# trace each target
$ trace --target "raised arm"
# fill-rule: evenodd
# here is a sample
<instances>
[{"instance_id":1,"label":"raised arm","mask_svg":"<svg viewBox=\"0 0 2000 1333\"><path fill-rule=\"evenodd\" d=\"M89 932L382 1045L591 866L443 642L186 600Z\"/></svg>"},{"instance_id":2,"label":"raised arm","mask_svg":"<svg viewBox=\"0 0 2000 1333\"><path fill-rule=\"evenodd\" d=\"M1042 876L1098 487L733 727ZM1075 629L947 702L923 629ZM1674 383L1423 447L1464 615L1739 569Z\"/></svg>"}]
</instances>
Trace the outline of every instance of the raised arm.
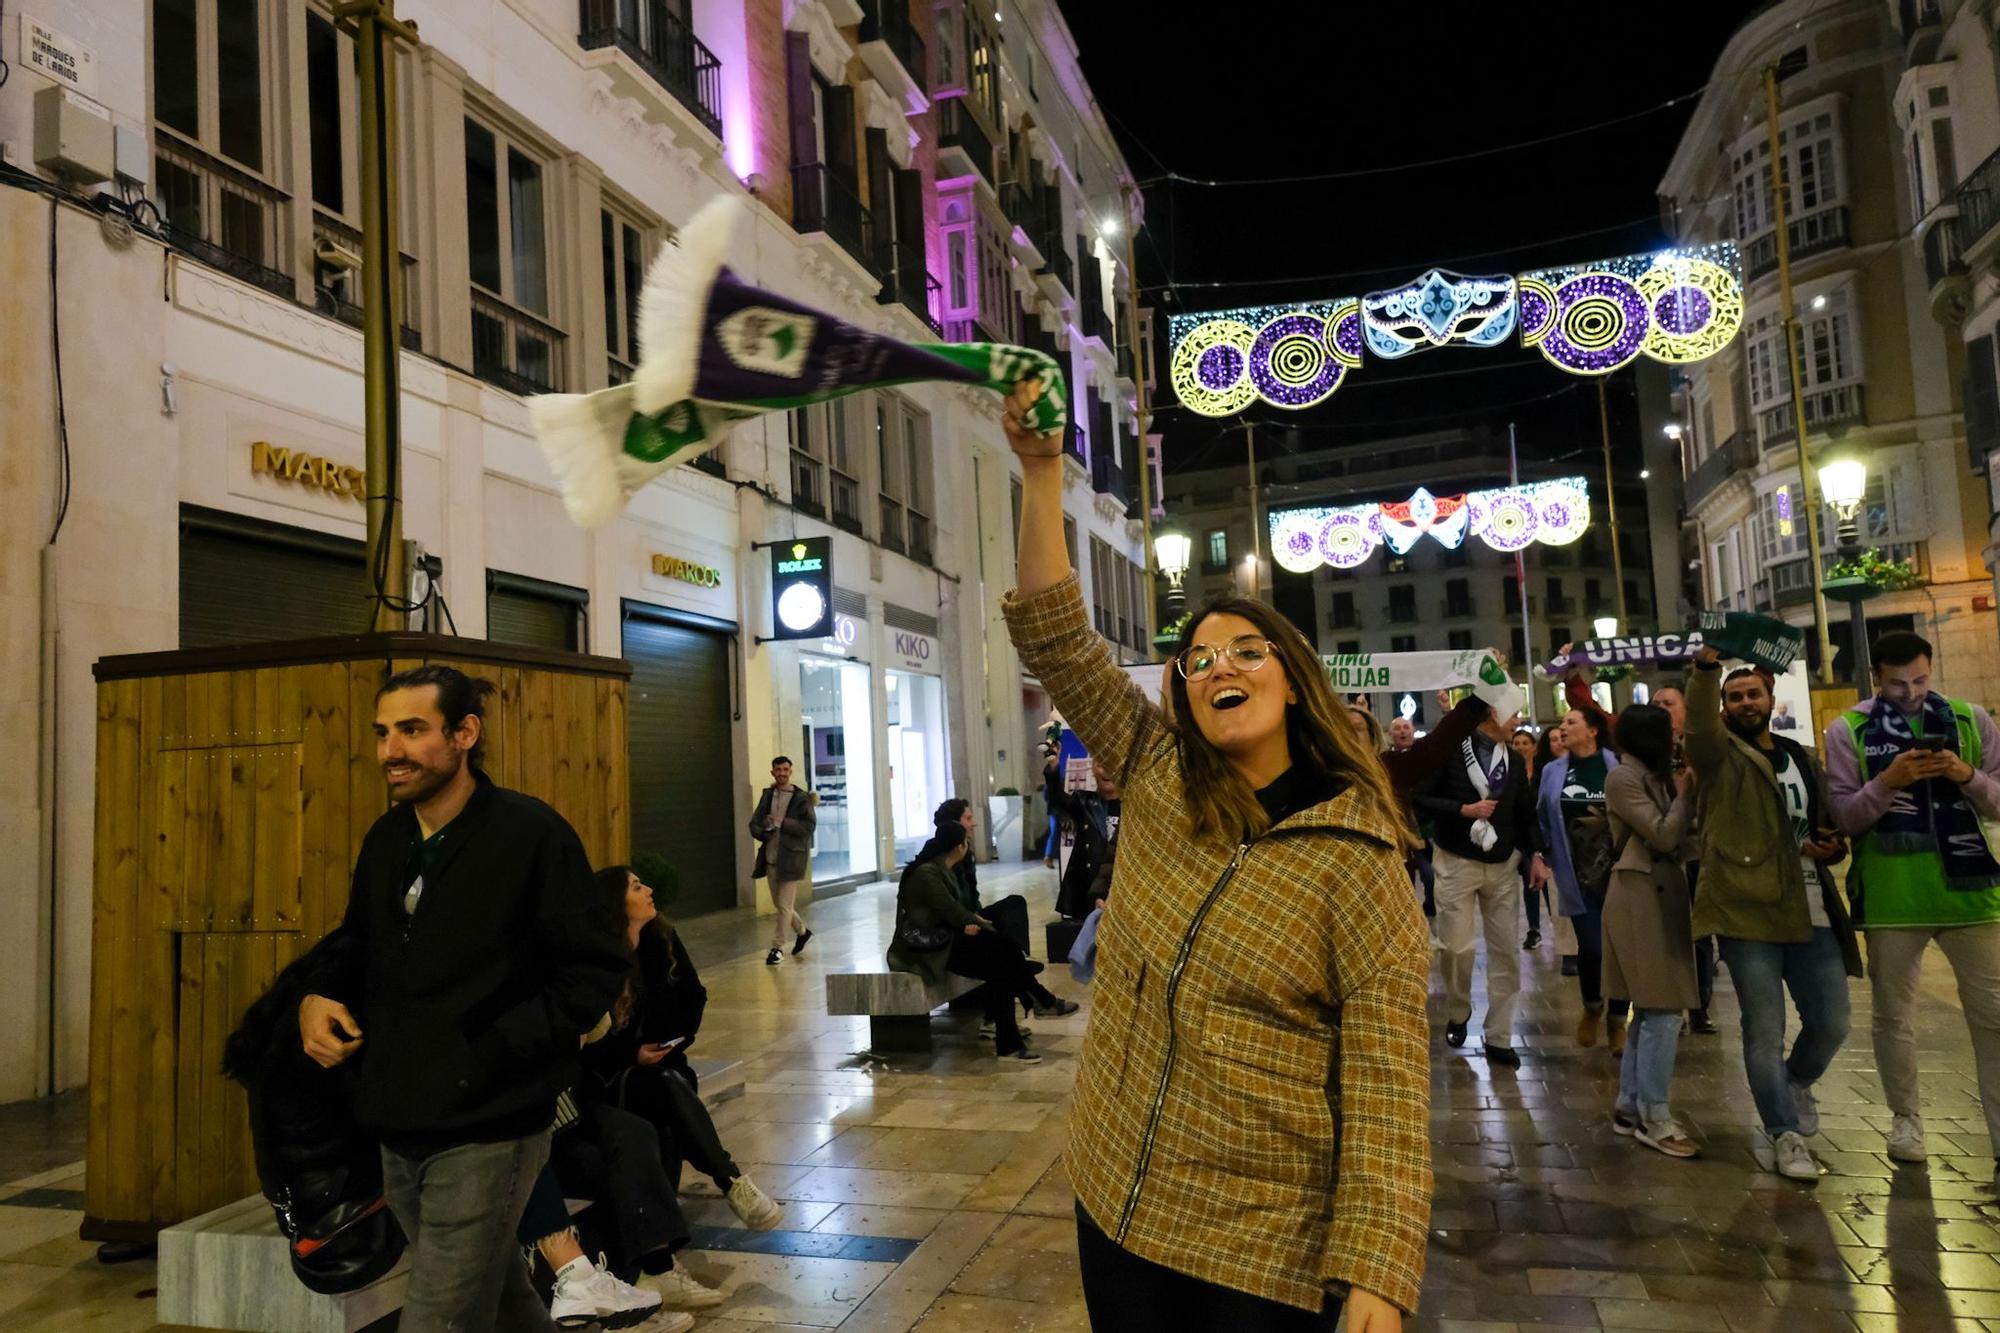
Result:
<instances>
[{"instance_id":1,"label":"raised arm","mask_svg":"<svg viewBox=\"0 0 2000 1333\"><path fill-rule=\"evenodd\" d=\"M1460 747L1489 715L1492 708L1475 695L1468 695L1444 716L1437 727L1404 751L1384 753L1381 758L1397 793L1406 797L1420 784L1460 753Z\"/></svg>"},{"instance_id":2,"label":"raised arm","mask_svg":"<svg viewBox=\"0 0 2000 1333\"><path fill-rule=\"evenodd\" d=\"M1713 648L1705 648L1698 656L1685 692L1686 721L1684 731L1684 746L1689 764L1700 778L1710 778L1720 768L1727 746L1721 707L1721 671L1719 654Z\"/></svg>"},{"instance_id":3,"label":"raised arm","mask_svg":"<svg viewBox=\"0 0 2000 1333\"><path fill-rule=\"evenodd\" d=\"M1606 780L1606 799L1609 812L1623 823L1657 855L1670 855L1677 849L1686 835L1691 815L1691 805L1686 795L1677 795L1668 810L1662 811L1647 790L1643 774L1638 763L1628 763L1610 771Z\"/></svg>"}]
</instances>

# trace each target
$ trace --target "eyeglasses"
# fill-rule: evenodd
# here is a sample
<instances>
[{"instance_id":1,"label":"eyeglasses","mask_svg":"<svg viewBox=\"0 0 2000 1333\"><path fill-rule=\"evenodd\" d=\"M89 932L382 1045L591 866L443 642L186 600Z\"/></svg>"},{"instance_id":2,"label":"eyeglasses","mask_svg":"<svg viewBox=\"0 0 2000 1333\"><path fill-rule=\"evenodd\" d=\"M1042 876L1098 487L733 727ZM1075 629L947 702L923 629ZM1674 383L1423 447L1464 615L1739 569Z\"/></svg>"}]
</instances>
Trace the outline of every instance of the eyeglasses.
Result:
<instances>
[{"instance_id":1,"label":"eyeglasses","mask_svg":"<svg viewBox=\"0 0 2000 1333\"><path fill-rule=\"evenodd\" d=\"M1207 677L1225 656L1239 670L1247 673L1261 669L1272 657L1271 642L1262 636L1245 634L1236 637L1220 648L1205 644L1194 645L1176 659L1176 668L1190 683Z\"/></svg>"}]
</instances>

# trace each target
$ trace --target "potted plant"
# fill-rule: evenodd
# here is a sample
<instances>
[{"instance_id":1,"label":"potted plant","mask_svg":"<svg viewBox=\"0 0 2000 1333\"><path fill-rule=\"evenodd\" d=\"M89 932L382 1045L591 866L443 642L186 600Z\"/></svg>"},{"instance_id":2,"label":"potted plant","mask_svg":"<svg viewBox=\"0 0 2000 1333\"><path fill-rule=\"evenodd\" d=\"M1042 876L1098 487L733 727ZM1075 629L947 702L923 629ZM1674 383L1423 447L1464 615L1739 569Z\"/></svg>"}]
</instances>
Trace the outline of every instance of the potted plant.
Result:
<instances>
[{"instance_id":1,"label":"potted plant","mask_svg":"<svg viewBox=\"0 0 2000 1333\"><path fill-rule=\"evenodd\" d=\"M1828 598L1849 603L1860 603L1887 592L1903 591L1921 586L1923 579L1920 571L1910 563L1885 559L1879 549L1871 548L1839 561L1827 569L1822 591Z\"/></svg>"}]
</instances>

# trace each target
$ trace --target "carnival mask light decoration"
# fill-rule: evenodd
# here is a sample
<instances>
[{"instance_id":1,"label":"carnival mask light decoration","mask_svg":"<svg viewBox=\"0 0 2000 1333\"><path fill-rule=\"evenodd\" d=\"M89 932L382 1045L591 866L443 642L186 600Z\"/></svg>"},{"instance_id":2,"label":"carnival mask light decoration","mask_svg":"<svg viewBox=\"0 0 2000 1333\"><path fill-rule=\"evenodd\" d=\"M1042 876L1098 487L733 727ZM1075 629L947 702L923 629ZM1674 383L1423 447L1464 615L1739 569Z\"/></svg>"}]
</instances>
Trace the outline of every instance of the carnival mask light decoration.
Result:
<instances>
[{"instance_id":1,"label":"carnival mask light decoration","mask_svg":"<svg viewBox=\"0 0 2000 1333\"><path fill-rule=\"evenodd\" d=\"M1501 343L1513 332L1516 320L1515 280L1507 275L1470 277L1434 268L1413 282L1398 288L1368 294L1361 299L1367 351L1385 359L1395 359L1424 347L1440 347L1456 341L1485 348Z\"/></svg>"}]
</instances>

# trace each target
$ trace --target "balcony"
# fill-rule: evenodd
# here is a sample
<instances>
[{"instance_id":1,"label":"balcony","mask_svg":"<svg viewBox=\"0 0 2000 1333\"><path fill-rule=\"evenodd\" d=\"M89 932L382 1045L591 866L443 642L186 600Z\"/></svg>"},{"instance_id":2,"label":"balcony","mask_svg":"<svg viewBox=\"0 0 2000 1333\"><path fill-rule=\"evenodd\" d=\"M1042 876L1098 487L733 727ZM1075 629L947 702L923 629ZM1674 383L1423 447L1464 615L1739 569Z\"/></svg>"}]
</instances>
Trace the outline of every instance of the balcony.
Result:
<instances>
[{"instance_id":1,"label":"balcony","mask_svg":"<svg viewBox=\"0 0 2000 1333\"><path fill-rule=\"evenodd\" d=\"M362 293L360 270L333 270L316 264L314 306L319 312L357 329L363 328L363 304L357 299ZM403 316L399 344L406 350L421 351L421 336L411 321L415 258L406 253L401 256L401 281L400 304ZM330 242L358 255L362 251L361 233L346 224L323 213L315 213L314 242Z\"/></svg>"},{"instance_id":2,"label":"balcony","mask_svg":"<svg viewBox=\"0 0 2000 1333\"><path fill-rule=\"evenodd\" d=\"M942 339L943 330L936 312L941 291L940 284L929 274L924 250L921 243L899 243L884 246L879 265L884 284L876 299L884 305L900 302Z\"/></svg>"},{"instance_id":3,"label":"balcony","mask_svg":"<svg viewBox=\"0 0 2000 1333\"><path fill-rule=\"evenodd\" d=\"M1806 556L1795 558L1768 566L1768 579L1772 604L1781 609L1812 603L1814 591L1811 574L1811 562Z\"/></svg>"},{"instance_id":4,"label":"balcony","mask_svg":"<svg viewBox=\"0 0 2000 1333\"><path fill-rule=\"evenodd\" d=\"M1060 287L1062 295L1058 299L1074 297L1076 290L1073 261L1058 237L1048 240L1044 253L1047 265L1045 272L1038 276L1053 279Z\"/></svg>"},{"instance_id":5,"label":"balcony","mask_svg":"<svg viewBox=\"0 0 2000 1333\"><path fill-rule=\"evenodd\" d=\"M1787 230L1792 262L1844 247L1849 244L1846 206L1836 205L1803 215L1788 222ZM1744 243L1743 258L1746 281L1753 281L1774 272L1777 267L1776 235L1774 228Z\"/></svg>"},{"instance_id":6,"label":"balcony","mask_svg":"<svg viewBox=\"0 0 2000 1333\"><path fill-rule=\"evenodd\" d=\"M471 291L474 375L499 387L524 396L563 390L562 359L565 336L546 323L474 287Z\"/></svg>"},{"instance_id":7,"label":"balcony","mask_svg":"<svg viewBox=\"0 0 2000 1333\"><path fill-rule=\"evenodd\" d=\"M1733 434L1703 460L1688 478L1685 485L1685 507L1691 514L1713 493L1733 476L1752 472L1756 464L1756 448L1750 439L1738 433Z\"/></svg>"},{"instance_id":8,"label":"balcony","mask_svg":"<svg viewBox=\"0 0 2000 1333\"><path fill-rule=\"evenodd\" d=\"M1911 66L1929 63L1934 59L1943 34L1943 22L1939 0L1898 0L1898 27L1906 48L1906 65Z\"/></svg>"},{"instance_id":9,"label":"balcony","mask_svg":"<svg viewBox=\"0 0 2000 1333\"><path fill-rule=\"evenodd\" d=\"M160 206L165 231L173 247L207 265L289 301L297 297L296 283L284 269L287 248L283 220L288 194L181 141L163 129L156 131L156 169Z\"/></svg>"},{"instance_id":10,"label":"balcony","mask_svg":"<svg viewBox=\"0 0 2000 1333\"><path fill-rule=\"evenodd\" d=\"M907 513L909 539L907 554L913 561L928 566L934 564L934 555L931 526L929 517L910 509Z\"/></svg>"},{"instance_id":11,"label":"balcony","mask_svg":"<svg viewBox=\"0 0 2000 1333\"><path fill-rule=\"evenodd\" d=\"M934 104L940 158L938 172L940 178L949 179L955 169L966 175L965 170L954 168L946 155L954 154L992 189L995 181L993 162L994 151L991 138L972 113L963 97L955 97Z\"/></svg>"},{"instance_id":12,"label":"balcony","mask_svg":"<svg viewBox=\"0 0 2000 1333\"><path fill-rule=\"evenodd\" d=\"M1414 601L1400 602L1392 599L1388 607L1388 620L1393 624L1409 624L1417 622L1419 617Z\"/></svg>"},{"instance_id":13,"label":"balcony","mask_svg":"<svg viewBox=\"0 0 2000 1333\"><path fill-rule=\"evenodd\" d=\"M1477 613L1473 603L1468 599L1463 600L1447 598L1440 603L1440 614L1447 619L1463 619L1476 617Z\"/></svg>"},{"instance_id":14,"label":"balcony","mask_svg":"<svg viewBox=\"0 0 2000 1333\"><path fill-rule=\"evenodd\" d=\"M721 137L720 100L720 60L694 36L693 29L661 0L580 0L578 45L585 50L616 49L630 58L642 71L683 106L714 135Z\"/></svg>"},{"instance_id":15,"label":"balcony","mask_svg":"<svg viewBox=\"0 0 2000 1333\"><path fill-rule=\"evenodd\" d=\"M1855 383L1808 391L1802 399L1808 434L1843 425L1866 424L1863 385ZM1758 427L1763 449L1770 450L1796 438L1796 420L1791 403L1788 399L1758 412Z\"/></svg>"},{"instance_id":16,"label":"balcony","mask_svg":"<svg viewBox=\"0 0 2000 1333\"><path fill-rule=\"evenodd\" d=\"M2000 151L1996 151L1966 175L1956 191L1958 215L1955 221L1957 247L1961 255L1971 255L2000 222Z\"/></svg>"},{"instance_id":17,"label":"balcony","mask_svg":"<svg viewBox=\"0 0 2000 1333\"><path fill-rule=\"evenodd\" d=\"M804 235L823 231L878 280L884 278L885 256L878 253L873 243L873 223L869 209L861 201L857 187L824 163L793 166L793 214L795 230Z\"/></svg>"},{"instance_id":18,"label":"balcony","mask_svg":"<svg viewBox=\"0 0 2000 1333\"><path fill-rule=\"evenodd\" d=\"M1576 599L1566 596L1553 596L1545 599L1545 612L1549 615L1574 615L1580 610L1579 605Z\"/></svg>"},{"instance_id":19,"label":"balcony","mask_svg":"<svg viewBox=\"0 0 2000 1333\"><path fill-rule=\"evenodd\" d=\"M1934 209L1927 222L1921 243L1930 302L1934 319L1948 326L1956 326L1964 320L1970 288L1968 270L1959 247L1959 236L1956 226L1958 209L1955 203L1946 203Z\"/></svg>"},{"instance_id":20,"label":"balcony","mask_svg":"<svg viewBox=\"0 0 2000 1333\"><path fill-rule=\"evenodd\" d=\"M951 343L974 343L978 342L1001 343L1012 342L1010 338L989 328L979 316L943 320L942 325L944 340Z\"/></svg>"},{"instance_id":21,"label":"balcony","mask_svg":"<svg viewBox=\"0 0 2000 1333\"><path fill-rule=\"evenodd\" d=\"M927 48L912 25L908 0L858 0L863 16L858 33L858 53L878 82L904 104L906 114L919 114L928 108L929 69Z\"/></svg>"},{"instance_id":22,"label":"balcony","mask_svg":"<svg viewBox=\"0 0 2000 1333\"><path fill-rule=\"evenodd\" d=\"M1099 452L1093 447L1092 464L1093 489L1097 493L1114 497L1122 501L1125 497L1124 474L1116 459L1115 452L1109 449Z\"/></svg>"}]
</instances>

